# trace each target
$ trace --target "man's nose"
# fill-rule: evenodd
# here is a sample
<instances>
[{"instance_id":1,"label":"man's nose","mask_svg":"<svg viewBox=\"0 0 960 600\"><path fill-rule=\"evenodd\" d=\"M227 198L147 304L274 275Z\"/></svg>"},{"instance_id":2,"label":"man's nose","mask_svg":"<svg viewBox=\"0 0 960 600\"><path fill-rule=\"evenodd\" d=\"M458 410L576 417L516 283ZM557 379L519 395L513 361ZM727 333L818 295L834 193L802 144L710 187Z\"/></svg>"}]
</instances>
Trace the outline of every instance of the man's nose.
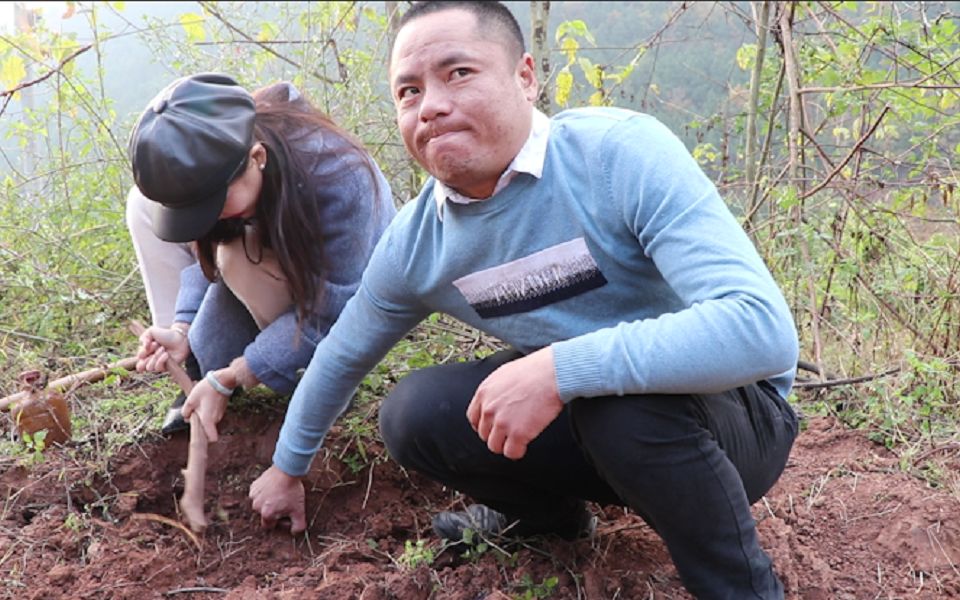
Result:
<instances>
[{"instance_id":1,"label":"man's nose","mask_svg":"<svg viewBox=\"0 0 960 600\"><path fill-rule=\"evenodd\" d=\"M421 121L429 121L436 118L450 113L452 105L451 98L446 86L438 85L428 86L421 92L422 96L420 103L420 108L419 115Z\"/></svg>"}]
</instances>

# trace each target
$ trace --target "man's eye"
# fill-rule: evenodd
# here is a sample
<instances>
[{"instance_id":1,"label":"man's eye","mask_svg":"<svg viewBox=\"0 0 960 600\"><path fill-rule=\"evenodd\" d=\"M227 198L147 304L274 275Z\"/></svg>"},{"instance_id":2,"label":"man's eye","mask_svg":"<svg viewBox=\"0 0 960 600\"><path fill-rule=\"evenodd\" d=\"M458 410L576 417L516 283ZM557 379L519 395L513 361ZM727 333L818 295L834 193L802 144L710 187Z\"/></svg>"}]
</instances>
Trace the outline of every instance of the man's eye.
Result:
<instances>
[{"instance_id":1,"label":"man's eye","mask_svg":"<svg viewBox=\"0 0 960 600\"><path fill-rule=\"evenodd\" d=\"M453 76L454 78L463 77L467 76L470 72L471 71L467 68L458 68L453 71Z\"/></svg>"},{"instance_id":2,"label":"man's eye","mask_svg":"<svg viewBox=\"0 0 960 600\"><path fill-rule=\"evenodd\" d=\"M418 93L419 93L419 89L415 87L411 86L407 86L400 89L397 94L398 99L402 100L410 97Z\"/></svg>"}]
</instances>

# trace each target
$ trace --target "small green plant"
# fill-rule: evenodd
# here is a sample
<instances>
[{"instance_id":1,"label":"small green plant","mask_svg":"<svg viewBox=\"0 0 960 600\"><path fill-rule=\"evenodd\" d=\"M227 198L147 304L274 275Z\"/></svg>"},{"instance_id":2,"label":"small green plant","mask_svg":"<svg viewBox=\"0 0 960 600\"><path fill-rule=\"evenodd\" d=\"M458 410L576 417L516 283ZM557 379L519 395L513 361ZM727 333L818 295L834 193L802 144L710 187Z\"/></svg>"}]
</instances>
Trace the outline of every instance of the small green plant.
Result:
<instances>
[{"instance_id":1,"label":"small green plant","mask_svg":"<svg viewBox=\"0 0 960 600\"><path fill-rule=\"evenodd\" d=\"M479 534L471 528L465 528L463 532L462 542L467 549L461 555L462 558L473 561L479 560L490 548L490 544Z\"/></svg>"},{"instance_id":2,"label":"small green plant","mask_svg":"<svg viewBox=\"0 0 960 600\"><path fill-rule=\"evenodd\" d=\"M410 540L406 540L403 553L398 557L397 562L406 569L413 570L423 565L431 565L435 558L435 554L434 549L426 545L425 540L419 539L415 543Z\"/></svg>"},{"instance_id":3,"label":"small green plant","mask_svg":"<svg viewBox=\"0 0 960 600\"><path fill-rule=\"evenodd\" d=\"M537 600L547 598L551 596L559 581L558 576L552 576L544 578L540 583L535 583L530 574L524 574L519 584L521 589L521 593L513 597L517 600Z\"/></svg>"},{"instance_id":4,"label":"small green plant","mask_svg":"<svg viewBox=\"0 0 960 600\"><path fill-rule=\"evenodd\" d=\"M46 447L45 440L47 433L46 429L31 434L24 431L22 438L24 444L30 455L30 459L32 463L36 464L43 461L43 452Z\"/></svg>"},{"instance_id":5,"label":"small green plant","mask_svg":"<svg viewBox=\"0 0 960 600\"><path fill-rule=\"evenodd\" d=\"M84 526L83 519L76 513L69 513L64 520L63 527L75 533L79 532Z\"/></svg>"},{"instance_id":6,"label":"small green plant","mask_svg":"<svg viewBox=\"0 0 960 600\"><path fill-rule=\"evenodd\" d=\"M375 414L371 409L364 412L353 410L343 417L343 427L345 443L339 457L354 475L383 458L381 454L368 452L368 446L377 439L378 432Z\"/></svg>"}]
</instances>

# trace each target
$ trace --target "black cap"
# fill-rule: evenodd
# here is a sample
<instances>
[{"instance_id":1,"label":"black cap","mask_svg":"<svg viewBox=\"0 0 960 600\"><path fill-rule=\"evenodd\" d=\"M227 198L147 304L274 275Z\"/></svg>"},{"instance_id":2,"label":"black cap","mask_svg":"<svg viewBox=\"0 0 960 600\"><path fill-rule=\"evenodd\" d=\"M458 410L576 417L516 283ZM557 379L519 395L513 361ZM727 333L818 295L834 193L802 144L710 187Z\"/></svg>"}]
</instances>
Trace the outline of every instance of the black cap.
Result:
<instances>
[{"instance_id":1,"label":"black cap","mask_svg":"<svg viewBox=\"0 0 960 600\"><path fill-rule=\"evenodd\" d=\"M255 106L252 96L233 79L222 74L204 73L179 79L170 84L153 99L137 122L130 140L129 153L135 183L142 193L153 202L153 231L161 239L172 242L186 242L202 238L216 223L224 205L228 185L246 164L248 153L252 146Z\"/></svg>"}]
</instances>

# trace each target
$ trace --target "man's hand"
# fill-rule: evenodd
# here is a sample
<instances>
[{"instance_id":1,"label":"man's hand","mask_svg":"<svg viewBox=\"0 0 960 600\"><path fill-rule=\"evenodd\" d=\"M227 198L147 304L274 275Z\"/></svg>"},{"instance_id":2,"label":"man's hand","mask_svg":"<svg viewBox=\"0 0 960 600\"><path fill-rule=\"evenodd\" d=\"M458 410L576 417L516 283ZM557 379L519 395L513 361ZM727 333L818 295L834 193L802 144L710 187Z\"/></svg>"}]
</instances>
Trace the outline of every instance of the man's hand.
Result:
<instances>
[{"instance_id":1,"label":"man's hand","mask_svg":"<svg viewBox=\"0 0 960 600\"><path fill-rule=\"evenodd\" d=\"M305 509L305 493L303 485L299 478L288 475L275 466L272 466L251 484L249 496L252 501L252 508L261 514L261 526L265 528L273 528L281 518L289 517L291 521L290 533L296 535L306 530Z\"/></svg>"},{"instance_id":2,"label":"man's hand","mask_svg":"<svg viewBox=\"0 0 960 600\"><path fill-rule=\"evenodd\" d=\"M505 364L489 375L478 388L467 410L467 417L472 426L491 451L515 460L522 458L525 454L528 444L540 434L562 411L563 404L557 391L552 349L548 346L529 355Z\"/></svg>"},{"instance_id":3,"label":"man's hand","mask_svg":"<svg viewBox=\"0 0 960 600\"><path fill-rule=\"evenodd\" d=\"M187 357L190 351L189 343L187 337L183 332L189 326L185 324L179 324L178 329L153 326L149 327L139 336L140 346L137 353L137 362L136 367L138 371L163 372L166 368L166 360L172 360L178 364L182 364Z\"/></svg>"},{"instance_id":4,"label":"man's hand","mask_svg":"<svg viewBox=\"0 0 960 600\"><path fill-rule=\"evenodd\" d=\"M218 438L217 425L225 414L228 398L215 390L204 378L194 385L181 410L184 420L189 421L193 411L197 412L204 430L209 442L216 442ZM221 383L228 384L218 377Z\"/></svg>"}]
</instances>

